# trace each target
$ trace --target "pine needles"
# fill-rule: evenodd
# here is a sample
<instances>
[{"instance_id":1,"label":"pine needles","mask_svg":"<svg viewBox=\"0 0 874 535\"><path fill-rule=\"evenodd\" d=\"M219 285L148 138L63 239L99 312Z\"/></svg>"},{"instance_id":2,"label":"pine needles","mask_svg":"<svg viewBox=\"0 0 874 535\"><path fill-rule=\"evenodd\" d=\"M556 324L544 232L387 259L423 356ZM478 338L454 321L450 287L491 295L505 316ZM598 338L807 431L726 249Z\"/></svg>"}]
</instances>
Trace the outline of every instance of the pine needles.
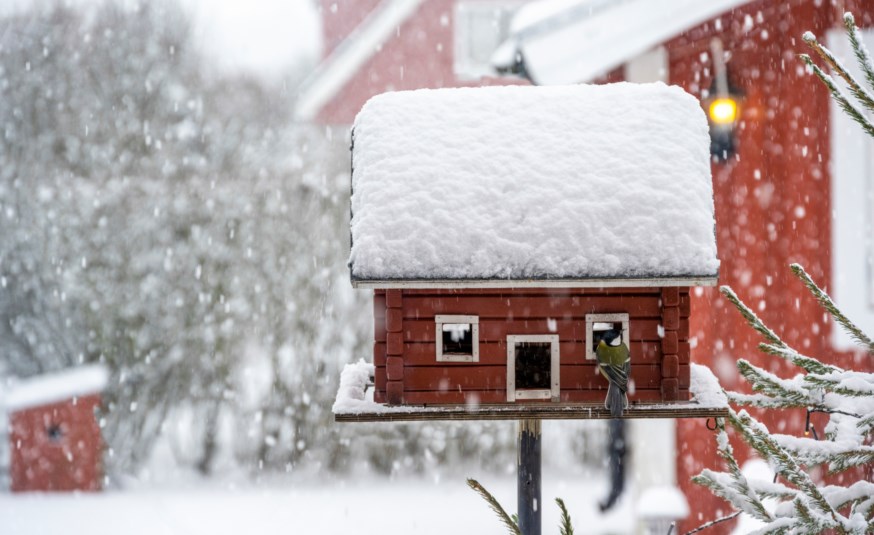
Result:
<instances>
[{"instance_id":1,"label":"pine needles","mask_svg":"<svg viewBox=\"0 0 874 535\"><path fill-rule=\"evenodd\" d=\"M468 477L467 482L468 486L476 492L488 503L490 507L507 529L509 533L516 535L522 535L518 525L507 513L494 496L490 493L477 481Z\"/></svg>"},{"instance_id":2,"label":"pine needles","mask_svg":"<svg viewBox=\"0 0 874 535\"><path fill-rule=\"evenodd\" d=\"M487 502L489 506L506 528L509 533L513 535L522 535L518 523L518 518L516 515L510 516L491 493L486 490L479 482L469 477L467 481L468 486L476 492ZM574 531L571 518L564 502L561 498L556 498L555 500L561 512L560 525L560 535L573 535Z\"/></svg>"}]
</instances>

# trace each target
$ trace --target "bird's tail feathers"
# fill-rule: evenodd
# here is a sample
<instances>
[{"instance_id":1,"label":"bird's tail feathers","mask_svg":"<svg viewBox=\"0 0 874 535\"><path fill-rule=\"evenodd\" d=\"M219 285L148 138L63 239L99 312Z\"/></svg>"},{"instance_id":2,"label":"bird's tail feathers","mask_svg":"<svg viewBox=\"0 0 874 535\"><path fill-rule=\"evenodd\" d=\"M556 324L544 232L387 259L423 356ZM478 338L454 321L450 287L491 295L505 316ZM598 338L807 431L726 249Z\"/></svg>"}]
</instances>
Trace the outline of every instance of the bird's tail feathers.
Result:
<instances>
[{"instance_id":1,"label":"bird's tail feathers","mask_svg":"<svg viewBox=\"0 0 874 535\"><path fill-rule=\"evenodd\" d=\"M618 387L611 383L608 388L607 395L605 399L605 408L610 411L612 416L615 418L619 418L623 415L623 410L628 407L628 401L626 393Z\"/></svg>"}]
</instances>

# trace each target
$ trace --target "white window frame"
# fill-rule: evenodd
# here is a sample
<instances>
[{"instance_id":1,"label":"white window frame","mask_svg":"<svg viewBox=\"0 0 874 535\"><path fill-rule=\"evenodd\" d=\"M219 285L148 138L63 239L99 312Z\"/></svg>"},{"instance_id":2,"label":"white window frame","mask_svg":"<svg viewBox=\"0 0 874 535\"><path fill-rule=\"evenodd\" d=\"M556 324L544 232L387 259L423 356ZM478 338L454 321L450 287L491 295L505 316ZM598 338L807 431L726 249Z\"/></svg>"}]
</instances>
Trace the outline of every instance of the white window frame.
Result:
<instances>
[{"instance_id":1,"label":"white window frame","mask_svg":"<svg viewBox=\"0 0 874 535\"><path fill-rule=\"evenodd\" d=\"M594 325L597 323L622 323L622 341L626 346L630 348L629 330L629 314L625 313L611 313L607 314L586 314L585 320L586 322L586 360L597 360L596 355L592 347L594 339Z\"/></svg>"},{"instance_id":2,"label":"white window frame","mask_svg":"<svg viewBox=\"0 0 874 535\"><path fill-rule=\"evenodd\" d=\"M479 362L479 320L478 316L472 315L435 315L435 322L436 350L436 360L439 362ZM456 354L450 353L444 354L443 349L443 324L471 324L472 348L472 354Z\"/></svg>"},{"instance_id":3,"label":"white window frame","mask_svg":"<svg viewBox=\"0 0 874 535\"><path fill-rule=\"evenodd\" d=\"M874 236L865 234L865 229L874 224L874 205L869 201L874 191L874 141L830 98L830 154L832 237L831 265L832 271L832 288L829 292L844 313L865 332L874 332ZM826 44L850 72L861 79L861 74L844 30L832 29L826 33ZM843 329L833 324L832 331L832 344L836 349L849 350L859 347ZM860 29L861 39L870 49L874 44L874 28ZM846 85L838 79L837 83L845 89Z\"/></svg>"},{"instance_id":4,"label":"white window frame","mask_svg":"<svg viewBox=\"0 0 874 535\"><path fill-rule=\"evenodd\" d=\"M515 11L523 4L523 0L464 0L456 3L454 11L454 32L453 64L455 75L461 80L476 80L484 76L498 76L488 58L482 61L476 60L471 56L469 37L465 32L469 31L467 18L473 15L485 13L487 15L497 10L508 12L508 20L512 21ZM508 30L508 34L503 36L499 35L498 40L492 53L502 44L501 39L505 39L510 36Z\"/></svg>"},{"instance_id":5,"label":"white window frame","mask_svg":"<svg viewBox=\"0 0 874 535\"><path fill-rule=\"evenodd\" d=\"M560 401L560 346L559 335L507 335L507 402L513 402L520 400L534 400L545 399L555 401ZM515 384L515 352L516 344L521 342L546 343L551 343L551 362L550 373L551 389L527 389L517 390Z\"/></svg>"}]
</instances>

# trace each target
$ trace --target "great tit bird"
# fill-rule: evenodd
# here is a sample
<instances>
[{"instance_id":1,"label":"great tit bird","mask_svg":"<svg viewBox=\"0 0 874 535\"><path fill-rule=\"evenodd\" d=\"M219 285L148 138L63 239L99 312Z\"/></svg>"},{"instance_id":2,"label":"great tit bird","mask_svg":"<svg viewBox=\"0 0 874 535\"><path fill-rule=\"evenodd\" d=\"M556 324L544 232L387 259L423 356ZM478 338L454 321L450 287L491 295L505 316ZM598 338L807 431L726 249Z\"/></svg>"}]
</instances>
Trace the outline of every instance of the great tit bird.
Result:
<instances>
[{"instance_id":1,"label":"great tit bird","mask_svg":"<svg viewBox=\"0 0 874 535\"><path fill-rule=\"evenodd\" d=\"M624 409L628 407L627 390L628 376L630 372L630 352L627 346L622 341L620 332L614 329L604 332L595 350L600 370L608 380L609 384L607 395L605 401L605 406L614 418L621 417Z\"/></svg>"}]
</instances>

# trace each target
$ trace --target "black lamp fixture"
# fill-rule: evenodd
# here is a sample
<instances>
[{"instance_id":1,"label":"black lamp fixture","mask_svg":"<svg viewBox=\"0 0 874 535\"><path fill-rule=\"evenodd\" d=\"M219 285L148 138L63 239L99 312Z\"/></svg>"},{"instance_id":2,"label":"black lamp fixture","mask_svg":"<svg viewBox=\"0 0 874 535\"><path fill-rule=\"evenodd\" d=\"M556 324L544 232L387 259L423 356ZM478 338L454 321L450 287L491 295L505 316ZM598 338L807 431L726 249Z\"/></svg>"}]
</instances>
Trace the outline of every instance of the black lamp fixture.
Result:
<instances>
[{"instance_id":1,"label":"black lamp fixture","mask_svg":"<svg viewBox=\"0 0 874 535\"><path fill-rule=\"evenodd\" d=\"M711 144L710 148L712 156L718 161L725 161L736 152L736 138L735 134L740 110L740 92L729 85L722 43L717 37L711 43L711 54L713 59L714 77L708 96L703 102L706 108L710 129Z\"/></svg>"}]
</instances>

